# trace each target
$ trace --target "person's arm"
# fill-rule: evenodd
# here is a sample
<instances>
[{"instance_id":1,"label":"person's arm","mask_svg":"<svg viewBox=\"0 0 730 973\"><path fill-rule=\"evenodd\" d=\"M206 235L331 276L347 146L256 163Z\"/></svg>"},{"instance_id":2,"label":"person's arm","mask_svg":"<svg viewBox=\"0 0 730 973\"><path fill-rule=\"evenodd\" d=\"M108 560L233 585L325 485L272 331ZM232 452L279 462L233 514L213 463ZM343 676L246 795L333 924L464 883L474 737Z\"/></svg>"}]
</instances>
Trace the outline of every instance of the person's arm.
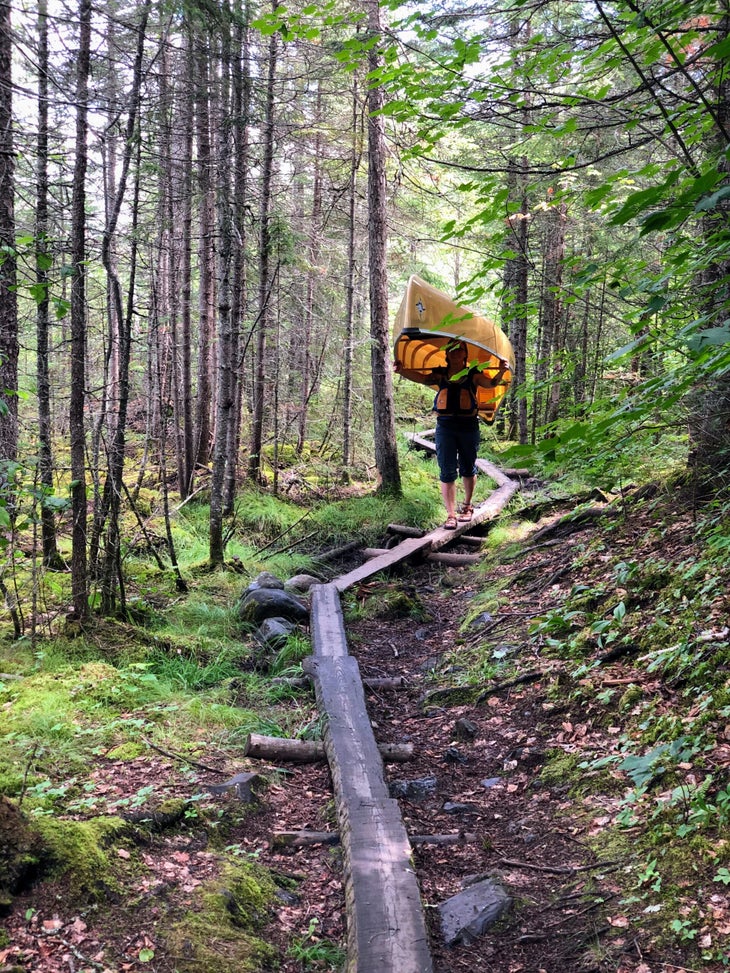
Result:
<instances>
[{"instance_id":1,"label":"person's arm","mask_svg":"<svg viewBox=\"0 0 730 973\"><path fill-rule=\"evenodd\" d=\"M485 388L495 387L503 382L505 372L510 369L510 363L505 359L499 359L499 367L497 373L492 377L485 371L479 371L474 377L475 384Z\"/></svg>"},{"instance_id":2,"label":"person's arm","mask_svg":"<svg viewBox=\"0 0 730 973\"><path fill-rule=\"evenodd\" d=\"M405 368L399 360L394 361L394 371L399 375L406 379L420 384L429 385L434 384L435 381L432 369L425 370L411 369Z\"/></svg>"}]
</instances>

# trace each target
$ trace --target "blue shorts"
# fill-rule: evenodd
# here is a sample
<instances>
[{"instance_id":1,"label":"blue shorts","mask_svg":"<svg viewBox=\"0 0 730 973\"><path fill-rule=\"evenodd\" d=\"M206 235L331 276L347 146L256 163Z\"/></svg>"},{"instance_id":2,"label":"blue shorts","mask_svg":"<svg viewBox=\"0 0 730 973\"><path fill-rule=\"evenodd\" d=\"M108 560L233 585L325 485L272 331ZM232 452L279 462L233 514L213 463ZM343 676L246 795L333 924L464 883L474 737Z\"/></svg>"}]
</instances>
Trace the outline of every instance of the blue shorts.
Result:
<instances>
[{"instance_id":1,"label":"blue shorts","mask_svg":"<svg viewBox=\"0 0 730 973\"><path fill-rule=\"evenodd\" d=\"M464 417L438 416L436 426L435 442L440 481L446 483L454 482L459 477L470 477L477 475L476 461L480 440L479 417Z\"/></svg>"}]
</instances>

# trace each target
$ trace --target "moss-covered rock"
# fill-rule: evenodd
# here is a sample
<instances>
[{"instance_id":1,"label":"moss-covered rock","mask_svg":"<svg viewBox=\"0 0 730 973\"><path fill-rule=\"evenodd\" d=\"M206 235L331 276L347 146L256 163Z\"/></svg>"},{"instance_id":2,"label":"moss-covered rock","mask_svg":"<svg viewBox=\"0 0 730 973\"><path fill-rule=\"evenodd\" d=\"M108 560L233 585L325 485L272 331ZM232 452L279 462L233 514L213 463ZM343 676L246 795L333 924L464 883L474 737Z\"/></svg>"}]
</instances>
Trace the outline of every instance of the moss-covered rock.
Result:
<instances>
[{"instance_id":1,"label":"moss-covered rock","mask_svg":"<svg viewBox=\"0 0 730 973\"><path fill-rule=\"evenodd\" d=\"M195 905L173 928L166 938L167 947L174 961L177 973L198 973L201 969L209 973L245 973L252 970L258 972L275 967L276 955L275 949L255 936L254 931L265 919L267 910L274 897L275 888L267 872L255 865L241 863L226 868L218 880L202 889Z\"/></svg>"},{"instance_id":2,"label":"moss-covered rock","mask_svg":"<svg viewBox=\"0 0 730 973\"><path fill-rule=\"evenodd\" d=\"M43 817L37 821L37 828L44 844L43 863L51 875L62 876L67 879L71 893L78 896L84 901L95 901L105 898L109 892L118 890L118 883L115 877L114 863L108 851L111 844L128 830L128 824L118 817L103 817L80 821Z\"/></svg>"},{"instance_id":3,"label":"moss-covered rock","mask_svg":"<svg viewBox=\"0 0 730 973\"><path fill-rule=\"evenodd\" d=\"M34 832L18 808L4 797L0 797L0 915L9 909L13 896L37 865L41 849L41 842L38 834Z\"/></svg>"}]
</instances>

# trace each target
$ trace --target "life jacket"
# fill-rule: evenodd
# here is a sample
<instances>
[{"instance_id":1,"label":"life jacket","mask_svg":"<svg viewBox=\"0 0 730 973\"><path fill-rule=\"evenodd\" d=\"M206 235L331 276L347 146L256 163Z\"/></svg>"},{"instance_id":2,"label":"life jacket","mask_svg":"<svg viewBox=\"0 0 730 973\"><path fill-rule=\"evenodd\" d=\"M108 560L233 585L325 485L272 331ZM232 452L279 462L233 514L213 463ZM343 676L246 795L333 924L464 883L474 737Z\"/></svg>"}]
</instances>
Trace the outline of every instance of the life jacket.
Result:
<instances>
[{"instance_id":1,"label":"life jacket","mask_svg":"<svg viewBox=\"0 0 730 973\"><path fill-rule=\"evenodd\" d=\"M463 417L476 416L478 412L478 406L472 374L472 370L459 381L450 380L445 373L439 382L439 389L434 400L433 409L438 415Z\"/></svg>"}]
</instances>

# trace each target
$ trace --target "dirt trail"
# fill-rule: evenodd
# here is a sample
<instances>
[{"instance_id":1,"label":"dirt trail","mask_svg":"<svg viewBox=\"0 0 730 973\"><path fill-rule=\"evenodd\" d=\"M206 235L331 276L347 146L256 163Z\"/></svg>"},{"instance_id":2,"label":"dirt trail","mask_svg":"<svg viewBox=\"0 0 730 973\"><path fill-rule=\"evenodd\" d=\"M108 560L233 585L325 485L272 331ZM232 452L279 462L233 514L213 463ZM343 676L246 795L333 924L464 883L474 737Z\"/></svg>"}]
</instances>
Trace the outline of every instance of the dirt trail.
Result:
<instances>
[{"instance_id":1,"label":"dirt trail","mask_svg":"<svg viewBox=\"0 0 730 973\"><path fill-rule=\"evenodd\" d=\"M564 537L496 564L488 578L475 571L421 563L388 580L375 579L344 595L349 652L358 660L363 677L404 676L406 689L368 693L368 710L379 743L412 742L414 760L387 766L387 781L407 794L399 799L409 835L465 833L470 838L455 846L417 845L413 855L430 928L435 973L669 973L691 969L719 973L723 965L700 962L655 938L649 915L625 903L618 879L631 861L631 852L595 853L590 842L616 817L626 781L617 779L614 793L593 793L593 774L575 769L585 754L605 753L615 743L618 727L587 702L574 704L565 664L550 656L528 631L531 620L559 607L574 584L596 589L603 581L602 554L580 557L607 525L596 518ZM142 853L146 871L133 900L123 898L81 915L64 910L62 884L43 883L19 897L5 925L14 946L0 952L0 969L55 973L174 973L177 964L164 945L171 918L187 909L201 883L215 878L221 864L203 820L152 836ZM294 850L275 849L271 839L276 831L337 830L327 766L290 766L263 791L259 804L234 827L226 841L274 872L281 884L280 898L257 934L277 949L276 969L283 973L339 969L329 945L346 941L339 849L322 845ZM241 770L260 769L247 760L233 767L209 746L203 768L180 774L181 762L151 753L127 764L120 780L119 765L101 759L94 773L99 784L131 795L146 784L167 781L166 795L186 797ZM435 908L476 876L497 876L513 899L511 914L469 945L444 946ZM652 535L649 515L610 529L613 557L622 546L633 553ZM458 683L461 671L482 666L484 697L476 704L438 690ZM642 678L624 659L602 665L596 685L623 688ZM502 583L496 609L464 628L464 618L474 613L473 599L497 579ZM318 726L312 695L304 691L290 703L301 721ZM716 915L728 915L728 894L717 888ZM516 672L531 674L534 682L500 685ZM662 697L657 680L641 690ZM425 782L418 793L406 788L413 780ZM501 660L507 661L506 676L493 666ZM145 952L154 952L153 963L139 960ZM216 804L225 816L229 797Z\"/></svg>"}]
</instances>

